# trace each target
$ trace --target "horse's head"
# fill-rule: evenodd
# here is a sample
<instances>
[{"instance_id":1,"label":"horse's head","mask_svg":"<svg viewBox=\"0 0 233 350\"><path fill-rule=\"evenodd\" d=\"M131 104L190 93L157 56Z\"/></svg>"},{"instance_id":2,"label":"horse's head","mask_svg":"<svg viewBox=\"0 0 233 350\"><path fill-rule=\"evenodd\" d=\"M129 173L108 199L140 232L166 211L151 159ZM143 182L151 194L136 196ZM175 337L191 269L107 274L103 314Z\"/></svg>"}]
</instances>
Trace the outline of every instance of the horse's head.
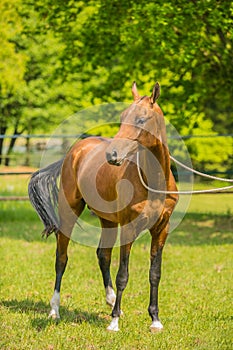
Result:
<instances>
[{"instance_id":1,"label":"horse's head","mask_svg":"<svg viewBox=\"0 0 233 350\"><path fill-rule=\"evenodd\" d=\"M137 90L135 81L132 87L132 93L135 101L122 113L120 129L113 139L106 152L107 161L111 164L116 165L121 165L124 159L135 153L141 145L146 148L151 149L163 143L166 144L166 135L164 118L161 110L156 101L160 94L160 87L158 83L155 84L151 96L140 96Z\"/></svg>"}]
</instances>

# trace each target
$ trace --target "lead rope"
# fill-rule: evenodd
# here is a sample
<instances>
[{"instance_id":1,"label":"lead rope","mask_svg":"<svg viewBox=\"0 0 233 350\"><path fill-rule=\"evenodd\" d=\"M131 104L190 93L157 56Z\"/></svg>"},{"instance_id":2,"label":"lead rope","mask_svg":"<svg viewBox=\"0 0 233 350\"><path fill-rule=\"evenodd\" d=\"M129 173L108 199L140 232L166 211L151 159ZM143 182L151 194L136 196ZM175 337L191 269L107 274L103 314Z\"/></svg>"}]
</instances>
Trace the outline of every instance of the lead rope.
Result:
<instances>
[{"instance_id":1,"label":"lead rope","mask_svg":"<svg viewBox=\"0 0 233 350\"><path fill-rule=\"evenodd\" d=\"M217 188L205 190L181 191L169 191L157 190L150 187L143 180L139 164L139 152L137 152L137 168L139 177L142 184L146 189L152 192L162 194L179 194L184 195L195 194L208 193L212 193L221 191L233 188L233 185ZM233 179L224 179L206 174L193 169L180 162L174 158L175 157L170 156L171 160L175 161L174 162L182 167L187 170L203 177L205 177L216 180L227 182L233 182Z\"/></svg>"}]
</instances>

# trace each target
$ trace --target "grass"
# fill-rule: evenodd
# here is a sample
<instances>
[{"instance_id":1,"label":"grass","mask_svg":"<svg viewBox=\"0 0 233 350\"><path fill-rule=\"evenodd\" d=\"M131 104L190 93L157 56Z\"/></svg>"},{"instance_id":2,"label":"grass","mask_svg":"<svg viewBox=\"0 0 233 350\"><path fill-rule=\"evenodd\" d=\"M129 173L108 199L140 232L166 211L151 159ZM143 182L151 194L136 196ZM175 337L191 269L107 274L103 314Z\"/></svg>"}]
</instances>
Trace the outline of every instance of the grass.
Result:
<instances>
[{"instance_id":1,"label":"grass","mask_svg":"<svg viewBox=\"0 0 233 350\"><path fill-rule=\"evenodd\" d=\"M151 322L147 312L149 297L148 273L150 240L146 234L134 244L130 261L130 279L123 296L122 307L124 314L120 321L120 330L117 334L107 332L106 328L111 320L110 311L104 300L104 290L95 253L95 249L71 242L69 249L69 261L62 285L61 302L61 321L57 324L48 319L49 303L53 291L54 277L55 240L52 236L47 240L42 240L39 233L43 228L29 202L0 202L0 258L1 266L0 289L0 348L5 350L12 349L58 350L63 349L178 349L232 349L232 312L231 308L232 292L232 219L233 198L230 194L213 195L193 196L188 212L179 226L170 234L164 250L162 277L160 287L160 316L165 328L163 332L154 334L150 333L149 328ZM27 175L16 181L11 177L1 177L1 193L26 195ZM114 279L117 271L119 251L117 247L113 252L112 273ZM85 212L85 220L96 220Z\"/></svg>"}]
</instances>

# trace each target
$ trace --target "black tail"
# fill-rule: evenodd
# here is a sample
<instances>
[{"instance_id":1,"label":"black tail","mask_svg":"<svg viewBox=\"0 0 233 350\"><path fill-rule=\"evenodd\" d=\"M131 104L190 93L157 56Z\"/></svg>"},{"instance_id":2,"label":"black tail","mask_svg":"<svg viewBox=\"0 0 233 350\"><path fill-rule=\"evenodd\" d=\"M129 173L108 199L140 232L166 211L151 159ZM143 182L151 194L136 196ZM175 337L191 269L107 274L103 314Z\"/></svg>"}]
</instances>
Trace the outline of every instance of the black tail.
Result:
<instances>
[{"instance_id":1,"label":"black tail","mask_svg":"<svg viewBox=\"0 0 233 350\"><path fill-rule=\"evenodd\" d=\"M41 235L46 235L47 237L52 233L57 231L59 227L59 219L56 210L58 202L58 190L57 181L62 169L63 159L62 159L42 169L37 171L33 174L29 183L28 190L29 198L33 206L37 212L45 227Z\"/></svg>"}]
</instances>

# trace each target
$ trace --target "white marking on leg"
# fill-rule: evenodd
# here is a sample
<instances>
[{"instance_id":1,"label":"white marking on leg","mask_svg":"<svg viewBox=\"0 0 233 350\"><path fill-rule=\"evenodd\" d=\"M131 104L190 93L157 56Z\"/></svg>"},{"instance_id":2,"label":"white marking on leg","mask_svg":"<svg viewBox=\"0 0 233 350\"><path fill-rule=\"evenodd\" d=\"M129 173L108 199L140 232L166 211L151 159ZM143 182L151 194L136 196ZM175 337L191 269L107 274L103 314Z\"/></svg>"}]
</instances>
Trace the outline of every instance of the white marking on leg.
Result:
<instances>
[{"instance_id":1,"label":"white marking on leg","mask_svg":"<svg viewBox=\"0 0 233 350\"><path fill-rule=\"evenodd\" d=\"M152 332L155 331L161 331L163 328L163 326L160 321L153 321L150 327L150 328Z\"/></svg>"},{"instance_id":2,"label":"white marking on leg","mask_svg":"<svg viewBox=\"0 0 233 350\"><path fill-rule=\"evenodd\" d=\"M116 296L114 290L110 287L108 286L106 289L106 303L113 308L115 304ZM120 310L120 315L123 316L124 314L122 310Z\"/></svg>"},{"instance_id":3,"label":"white marking on leg","mask_svg":"<svg viewBox=\"0 0 233 350\"><path fill-rule=\"evenodd\" d=\"M50 302L51 308L51 310L49 314L49 318L58 319L60 319L59 309L60 303L60 293L55 290L52 298Z\"/></svg>"},{"instance_id":4,"label":"white marking on leg","mask_svg":"<svg viewBox=\"0 0 233 350\"><path fill-rule=\"evenodd\" d=\"M119 319L119 317L113 317L111 322L109 326L108 325L107 330L112 331L119 331L118 323Z\"/></svg>"},{"instance_id":5,"label":"white marking on leg","mask_svg":"<svg viewBox=\"0 0 233 350\"><path fill-rule=\"evenodd\" d=\"M106 286L106 302L109 306L113 307L115 303L116 297L115 293L112 287L108 286L107 288Z\"/></svg>"}]
</instances>

